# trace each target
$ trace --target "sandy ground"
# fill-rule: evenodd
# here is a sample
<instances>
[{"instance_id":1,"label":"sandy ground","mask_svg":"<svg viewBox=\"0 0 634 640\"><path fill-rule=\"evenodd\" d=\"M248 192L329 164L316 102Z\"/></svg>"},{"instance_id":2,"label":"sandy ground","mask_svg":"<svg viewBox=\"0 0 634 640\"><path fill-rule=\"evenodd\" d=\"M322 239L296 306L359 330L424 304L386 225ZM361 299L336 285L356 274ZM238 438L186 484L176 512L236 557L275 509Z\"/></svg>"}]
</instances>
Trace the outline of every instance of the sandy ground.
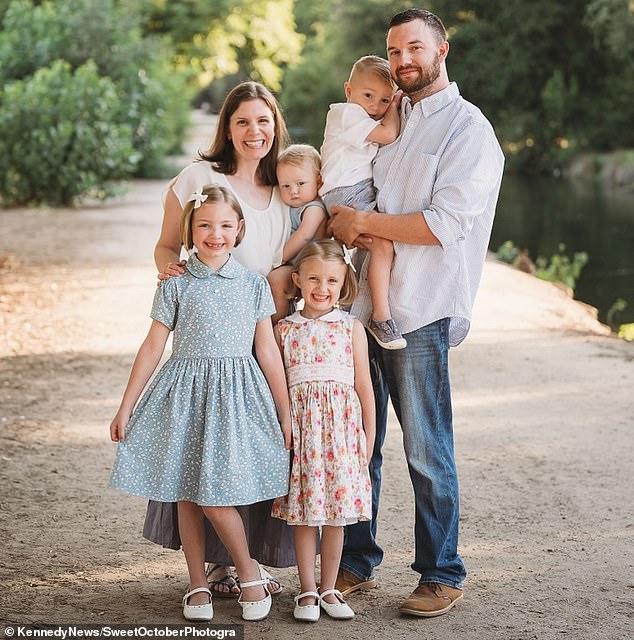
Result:
<instances>
[{"instance_id":1,"label":"sandy ground","mask_svg":"<svg viewBox=\"0 0 634 640\"><path fill-rule=\"evenodd\" d=\"M277 571L286 586L267 620L246 626L246 638L320 638L333 633L335 637L507 639L561 638L597 640L632 637L634 608L632 477L634 473L633 411L634 346L610 337L585 309L553 286L494 262L487 263L468 342L451 353L457 457L461 481L462 512L460 549L470 572L463 602L445 617L427 620L400 617L396 608L417 582L410 568L413 546L413 506L398 424L392 417L388 432L379 537L387 555L378 572L379 589L349 598L358 616L346 624L323 619L315 626L302 626L292 620L292 598L299 586L293 569ZM0 210L0 256L8 255L0 267L0 623L182 623L179 602L187 582L182 554L158 548L140 537L146 502L109 490L107 483L115 450L107 433L134 355L146 331L155 278L151 252L159 231L163 182L135 182L127 196L111 203L70 210ZM240 622L239 607L234 601L215 600L216 622Z\"/></svg>"}]
</instances>

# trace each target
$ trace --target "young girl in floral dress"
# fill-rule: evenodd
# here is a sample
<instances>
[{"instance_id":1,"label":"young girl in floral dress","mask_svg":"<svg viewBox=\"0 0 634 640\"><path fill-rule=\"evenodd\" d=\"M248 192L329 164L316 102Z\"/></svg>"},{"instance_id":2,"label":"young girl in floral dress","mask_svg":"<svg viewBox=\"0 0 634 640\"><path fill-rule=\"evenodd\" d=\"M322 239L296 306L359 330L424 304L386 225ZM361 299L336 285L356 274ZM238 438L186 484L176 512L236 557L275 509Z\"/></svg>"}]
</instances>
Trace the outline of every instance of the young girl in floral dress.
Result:
<instances>
[{"instance_id":1,"label":"young girl in floral dress","mask_svg":"<svg viewBox=\"0 0 634 640\"><path fill-rule=\"evenodd\" d=\"M295 600L294 617L299 620L318 621L321 607L331 618L350 619L355 614L334 587L342 551L345 525L372 518L371 485L367 466L374 442L375 418L374 400L370 375L365 332L360 322L338 308L338 304L350 304L356 295L357 285L348 253L335 240L318 240L308 244L298 255L292 275L298 299L303 299L304 308L277 323L276 334L282 352L289 390L291 406L293 453L289 494L273 502L272 515L295 525L295 544L301 588ZM315 575L317 539L321 527L321 578L318 592Z\"/></svg>"}]
</instances>

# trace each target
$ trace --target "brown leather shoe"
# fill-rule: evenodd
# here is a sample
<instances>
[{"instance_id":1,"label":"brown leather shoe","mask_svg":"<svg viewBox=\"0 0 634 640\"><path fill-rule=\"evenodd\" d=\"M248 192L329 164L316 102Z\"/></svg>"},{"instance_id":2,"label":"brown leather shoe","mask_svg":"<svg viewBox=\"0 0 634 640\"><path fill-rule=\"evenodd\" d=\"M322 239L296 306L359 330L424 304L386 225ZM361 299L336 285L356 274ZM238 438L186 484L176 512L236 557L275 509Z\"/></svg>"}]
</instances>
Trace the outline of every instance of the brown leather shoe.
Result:
<instances>
[{"instance_id":1,"label":"brown leather shoe","mask_svg":"<svg viewBox=\"0 0 634 640\"><path fill-rule=\"evenodd\" d=\"M442 615L449 611L456 603L463 598L463 591L446 585L434 582L420 584L404 602L399 609L402 614L424 617L432 617Z\"/></svg>"},{"instance_id":2,"label":"brown leather shoe","mask_svg":"<svg viewBox=\"0 0 634 640\"><path fill-rule=\"evenodd\" d=\"M377 587L377 582L375 578L364 581L353 574L343 569L339 569L335 585L335 589L339 591L344 596L359 590L368 590Z\"/></svg>"}]
</instances>

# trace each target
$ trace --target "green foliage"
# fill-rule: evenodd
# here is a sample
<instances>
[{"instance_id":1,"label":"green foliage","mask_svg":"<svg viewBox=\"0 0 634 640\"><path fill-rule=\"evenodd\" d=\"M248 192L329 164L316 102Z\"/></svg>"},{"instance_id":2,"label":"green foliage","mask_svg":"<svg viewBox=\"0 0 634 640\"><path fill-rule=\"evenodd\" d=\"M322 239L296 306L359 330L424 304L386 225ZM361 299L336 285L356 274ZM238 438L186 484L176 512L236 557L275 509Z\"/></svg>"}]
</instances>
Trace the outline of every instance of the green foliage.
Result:
<instances>
[{"instance_id":1,"label":"green foliage","mask_svg":"<svg viewBox=\"0 0 634 640\"><path fill-rule=\"evenodd\" d=\"M614 320L615 315L619 314L627 308L628 304L626 300L622 298L618 298L611 306L606 315L606 321L608 325L614 329L617 324Z\"/></svg>"},{"instance_id":2,"label":"green foliage","mask_svg":"<svg viewBox=\"0 0 634 640\"><path fill-rule=\"evenodd\" d=\"M110 122L120 133L112 132L116 139L124 129L130 132L135 161L126 163L122 177L133 173L143 176L159 174L164 155L179 148L188 120L188 98L184 80L169 63L169 52L158 38L144 37L139 25L139 18L132 7L134 3L118 2L114 0L64 0L36 3L25 0L15 0L6 8L0 32L0 80L2 84L21 79L26 85L39 69L52 68L59 59L66 61L70 69L76 71L91 61L98 75L111 81L114 88L117 104ZM25 130L23 143L12 135L13 143L20 147L28 144L28 134ZM39 121L33 121L29 127L40 127ZM77 176L78 184L83 184L83 176ZM68 83L69 91L75 85ZM45 155L41 162L47 162Z\"/></svg>"},{"instance_id":3,"label":"green foliage","mask_svg":"<svg viewBox=\"0 0 634 640\"><path fill-rule=\"evenodd\" d=\"M319 149L322 142L325 119L329 103L343 101L343 83L347 78L348 73L337 56L337 49L331 40L328 44L321 37L311 40L304 53L304 61L286 71L284 86L280 99L288 124L290 134L295 141L309 143Z\"/></svg>"},{"instance_id":4,"label":"green foliage","mask_svg":"<svg viewBox=\"0 0 634 640\"><path fill-rule=\"evenodd\" d=\"M576 282L580 275L583 268L588 261L588 254L585 252L574 252L572 259L565 253L566 249L565 244L561 243L558 246L558 253L553 254L549 259L539 256L536 261L537 267L535 275L541 279L553 282L559 282L574 290Z\"/></svg>"},{"instance_id":5,"label":"green foliage","mask_svg":"<svg viewBox=\"0 0 634 640\"><path fill-rule=\"evenodd\" d=\"M527 250L519 250L512 241L507 240L498 249L495 254L499 260L527 272L532 273L541 279L549 281L562 283L573 290L584 266L588 261L588 256L586 252L575 252L572 259L565 254L566 248L562 242L558 246L558 253L553 254L549 259L539 256L536 262L536 268L529 259Z\"/></svg>"},{"instance_id":6,"label":"green foliage","mask_svg":"<svg viewBox=\"0 0 634 640\"><path fill-rule=\"evenodd\" d=\"M498 249L496 253L497 258L505 263L513 265L517 259L519 254L519 251L512 241L508 240L503 243Z\"/></svg>"},{"instance_id":7,"label":"green foliage","mask_svg":"<svg viewBox=\"0 0 634 640\"><path fill-rule=\"evenodd\" d=\"M236 75L261 81L275 91L280 88L283 70L298 57L303 45L303 36L295 31L293 11L293 0L220 0L212 3L207 0L190 0L186 2L169 2L165 0L142 0L145 16L144 27L147 32L164 34L170 37L175 46L177 63L197 79L199 86L204 87L224 77Z\"/></svg>"},{"instance_id":8,"label":"green foliage","mask_svg":"<svg viewBox=\"0 0 634 640\"><path fill-rule=\"evenodd\" d=\"M99 76L95 63L89 62L73 71L67 62L56 60L50 67L38 69L33 76L7 83L0 93L0 190L5 205L22 205L44 201L54 205L68 205L78 196L87 194L104 198L112 192L112 182L126 177L138 164L139 154L133 148L131 127L121 122L119 98L116 87L109 78Z\"/></svg>"},{"instance_id":9,"label":"green foliage","mask_svg":"<svg viewBox=\"0 0 634 640\"><path fill-rule=\"evenodd\" d=\"M634 323L627 323L629 324L624 324L620 326L618 333L618 337L623 339L627 341L634 341Z\"/></svg>"}]
</instances>

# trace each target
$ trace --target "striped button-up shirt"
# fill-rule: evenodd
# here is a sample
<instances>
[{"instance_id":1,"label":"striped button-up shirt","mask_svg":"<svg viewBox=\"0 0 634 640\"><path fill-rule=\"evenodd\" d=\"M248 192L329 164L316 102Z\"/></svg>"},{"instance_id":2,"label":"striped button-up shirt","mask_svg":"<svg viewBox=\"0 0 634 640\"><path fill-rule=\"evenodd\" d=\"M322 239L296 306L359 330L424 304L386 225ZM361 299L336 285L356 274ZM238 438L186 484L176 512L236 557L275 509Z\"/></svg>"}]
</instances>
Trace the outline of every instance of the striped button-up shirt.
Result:
<instances>
[{"instance_id":1,"label":"striped button-up shirt","mask_svg":"<svg viewBox=\"0 0 634 640\"><path fill-rule=\"evenodd\" d=\"M480 279L489 240L502 177L504 158L492 127L479 109L462 98L455 82L448 87L412 105L408 98L404 98L401 107L401 133L395 142L380 149L374 162L373 179L378 190L377 207L380 212L396 215L420 211L441 246L424 246L394 242L395 256L390 279L389 300L393 317L403 333L411 332L442 318L450 318L449 341L451 346L457 346L468 334L473 303ZM367 259L360 275L360 293L351 311L365 324L369 319L371 304L366 275Z\"/></svg>"}]
</instances>

